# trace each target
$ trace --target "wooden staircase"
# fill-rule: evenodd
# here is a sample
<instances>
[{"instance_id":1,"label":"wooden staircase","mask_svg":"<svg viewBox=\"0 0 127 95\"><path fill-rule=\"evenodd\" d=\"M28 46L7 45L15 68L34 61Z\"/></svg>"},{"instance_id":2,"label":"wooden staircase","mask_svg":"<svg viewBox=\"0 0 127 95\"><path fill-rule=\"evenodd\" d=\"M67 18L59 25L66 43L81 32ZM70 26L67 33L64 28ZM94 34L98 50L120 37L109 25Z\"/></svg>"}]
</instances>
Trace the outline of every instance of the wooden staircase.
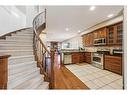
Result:
<instances>
[{"instance_id":1,"label":"wooden staircase","mask_svg":"<svg viewBox=\"0 0 127 95\"><path fill-rule=\"evenodd\" d=\"M6 36L6 38L0 40L0 53L4 54L11 55L11 57L9 57L8 64L8 80L7 89L48 89L49 87L49 83L44 81L44 75L41 75L40 72L40 68L37 67L37 61L35 59L33 52L33 29L31 28L26 29L20 30L15 33L12 33L11 36Z\"/></svg>"},{"instance_id":2,"label":"wooden staircase","mask_svg":"<svg viewBox=\"0 0 127 95\"><path fill-rule=\"evenodd\" d=\"M8 65L6 66L7 70L8 73L4 75L7 75L7 89L49 89L49 85L51 89L51 76L49 76L49 72L46 66L47 66L47 57L50 58L50 53L47 48L42 41L39 36L40 32L40 28L41 30L41 31L46 28L46 23L44 19L46 11L45 11L36 16L34 20L33 21L33 27L29 28L20 29L0 37L0 54L9 55L10 55L9 59L8 60ZM40 20L41 18L41 21L38 20ZM50 64L49 62L48 64ZM0 76L2 76L1 74ZM41 17L42 15L42 18ZM50 61L51 63L51 60Z\"/></svg>"}]
</instances>

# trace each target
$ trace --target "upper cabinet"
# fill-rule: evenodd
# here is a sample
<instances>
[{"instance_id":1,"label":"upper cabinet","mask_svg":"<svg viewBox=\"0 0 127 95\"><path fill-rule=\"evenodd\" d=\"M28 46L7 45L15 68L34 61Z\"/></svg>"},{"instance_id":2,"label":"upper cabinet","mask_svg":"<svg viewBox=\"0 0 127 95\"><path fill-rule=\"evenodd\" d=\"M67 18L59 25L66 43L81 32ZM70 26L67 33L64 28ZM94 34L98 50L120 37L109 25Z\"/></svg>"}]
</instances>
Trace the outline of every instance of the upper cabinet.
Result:
<instances>
[{"instance_id":1,"label":"upper cabinet","mask_svg":"<svg viewBox=\"0 0 127 95\"><path fill-rule=\"evenodd\" d=\"M86 46L99 46L110 45L108 46L113 45L122 45L123 31L123 23L121 22L113 25L112 25L101 28L94 31L90 33L86 34L82 36L83 40L83 45Z\"/></svg>"},{"instance_id":2,"label":"upper cabinet","mask_svg":"<svg viewBox=\"0 0 127 95\"><path fill-rule=\"evenodd\" d=\"M89 33L85 35L84 34L82 38L83 40L83 45L86 46L92 46L93 44L93 33Z\"/></svg>"},{"instance_id":3,"label":"upper cabinet","mask_svg":"<svg viewBox=\"0 0 127 95\"><path fill-rule=\"evenodd\" d=\"M122 41L123 35L122 37L123 33L123 26L122 22L111 26L109 26L107 28L107 44L110 45L122 45Z\"/></svg>"},{"instance_id":4,"label":"upper cabinet","mask_svg":"<svg viewBox=\"0 0 127 95\"><path fill-rule=\"evenodd\" d=\"M106 27L102 28L101 28L93 32L94 38L94 39L105 38L106 38Z\"/></svg>"}]
</instances>

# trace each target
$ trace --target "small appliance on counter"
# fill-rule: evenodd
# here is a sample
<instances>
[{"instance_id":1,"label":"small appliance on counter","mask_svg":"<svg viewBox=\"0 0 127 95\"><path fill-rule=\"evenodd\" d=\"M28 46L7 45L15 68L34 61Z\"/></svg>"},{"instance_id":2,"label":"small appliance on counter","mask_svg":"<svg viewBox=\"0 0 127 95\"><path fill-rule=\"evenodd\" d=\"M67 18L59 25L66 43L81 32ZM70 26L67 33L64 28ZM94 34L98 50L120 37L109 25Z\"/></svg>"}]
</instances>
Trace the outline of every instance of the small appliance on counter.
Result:
<instances>
[{"instance_id":1,"label":"small appliance on counter","mask_svg":"<svg viewBox=\"0 0 127 95\"><path fill-rule=\"evenodd\" d=\"M118 56L122 56L123 52L123 50L121 49L113 49L113 55Z\"/></svg>"}]
</instances>

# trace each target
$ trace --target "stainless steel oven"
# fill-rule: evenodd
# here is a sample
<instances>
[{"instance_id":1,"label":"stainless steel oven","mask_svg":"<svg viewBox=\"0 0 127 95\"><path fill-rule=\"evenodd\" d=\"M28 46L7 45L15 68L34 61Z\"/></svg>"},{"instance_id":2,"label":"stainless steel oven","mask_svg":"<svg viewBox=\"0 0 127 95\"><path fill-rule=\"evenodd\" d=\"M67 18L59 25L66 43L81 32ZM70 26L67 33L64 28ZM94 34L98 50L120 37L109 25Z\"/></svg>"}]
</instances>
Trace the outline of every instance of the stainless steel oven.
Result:
<instances>
[{"instance_id":1,"label":"stainless steel oven","mask_svg":"<svg viewBox=\"0 0 127 95\"><path fill-rule=\"evenodd\" d=\"M99 53L95 52L97 53L93 53L92 60L92 65L97 67L103 69L103 54Z\"/></svg>"}]
</instances>

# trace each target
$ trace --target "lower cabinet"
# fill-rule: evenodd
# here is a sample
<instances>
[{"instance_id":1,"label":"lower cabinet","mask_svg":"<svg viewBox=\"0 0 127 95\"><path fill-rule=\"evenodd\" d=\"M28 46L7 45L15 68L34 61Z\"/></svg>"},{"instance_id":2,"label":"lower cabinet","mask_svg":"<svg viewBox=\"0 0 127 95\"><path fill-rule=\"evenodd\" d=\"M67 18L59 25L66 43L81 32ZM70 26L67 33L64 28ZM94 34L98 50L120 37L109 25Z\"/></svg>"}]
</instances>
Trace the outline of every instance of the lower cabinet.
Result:
<instances>
[{"instance_id":1,"label":"lower cabinet","mask_svg":"<svg viewBox=\"0 0 127 95\"><path fill-rule=\"evenodd\" d=\"M91 53L89 52L85 52L85 57L84 55L85 60L83 60L87 63L91 64Z\"/></svg>"},{"instance_id":2,"label":"lower cabinet","mask_svg":"<svg viewBox=\"0 0 127 95\"><path fill-rule=\"evenodd\" d=\"M82 52L73 52L72 55L72 63L80 63L84 62L84 53Z\"/></svg>"},{"instance_id":3,"label":"lower cabinet","mask_svg":"<svg viewBox=\"0 0 127 95\"><path fill-rule=\"evenodd\" d=\"M122 75L122 57L116 56L105 55L104 60L104 69L114 72L118 74Z\"/></svg>"},{"instance_id":4,"label":"lower cabinet","mask_svg":"<svg viewBox=\"0 0 127 95\"><path fill-rule=\"evenodd\" d=\"M91 64L91 53L89 52L73 52L72 55L72 63L81 63L85 62Z\"/></svg>"}]
</instances>

